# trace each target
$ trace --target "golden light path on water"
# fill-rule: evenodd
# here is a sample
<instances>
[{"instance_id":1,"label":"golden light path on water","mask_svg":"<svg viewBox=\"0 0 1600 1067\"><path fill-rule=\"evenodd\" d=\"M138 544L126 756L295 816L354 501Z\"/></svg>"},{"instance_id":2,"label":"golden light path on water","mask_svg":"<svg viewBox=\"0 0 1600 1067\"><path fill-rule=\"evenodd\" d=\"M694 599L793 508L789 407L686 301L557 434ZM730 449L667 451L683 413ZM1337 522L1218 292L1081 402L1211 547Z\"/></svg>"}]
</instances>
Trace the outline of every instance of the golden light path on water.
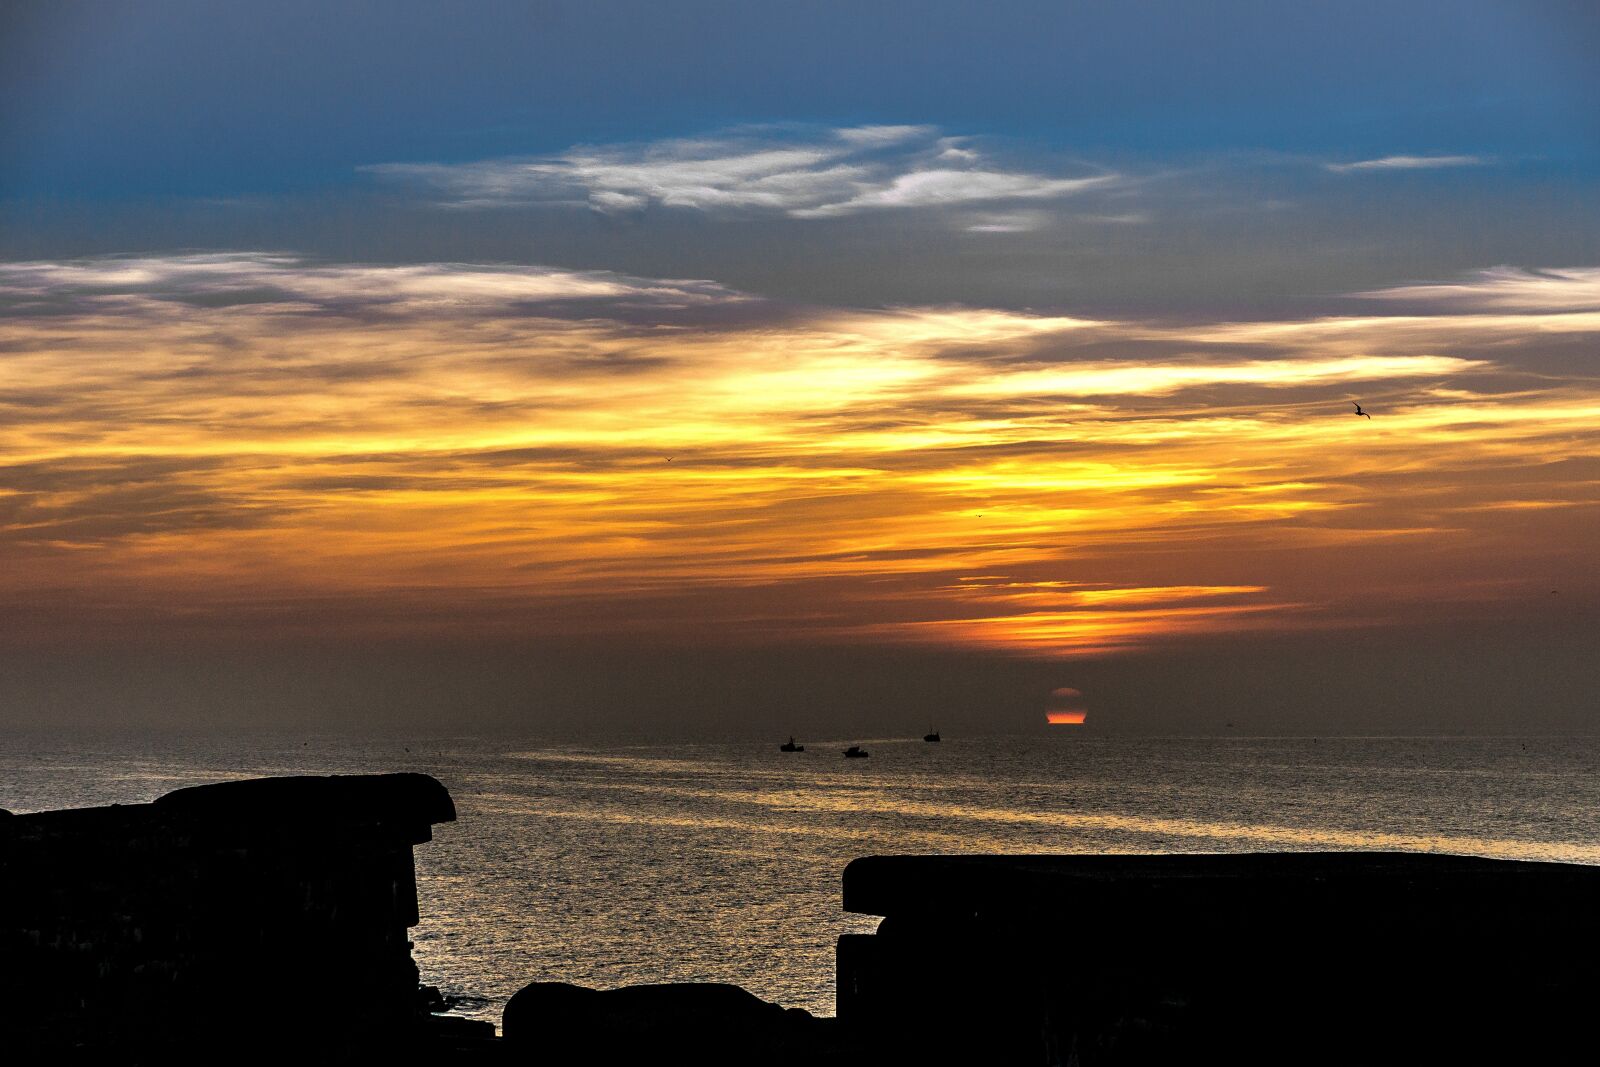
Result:
<instances>
[{"instance_id":1,"label":"golden light path on water","mask_svg":"<svg viewBox=\"0 0 1600 1067\"><path fill-rule=\"evenodd\" d=\"M738 801L780 813L919 817L961 825L959 832L901 828L895 838L905 850L939 852L1038 852L1042 841L1057 840L1049 851L1104 853L1103 844L1074 847L1071 838L1031 838L1026 841L984 833L985 825L1065 835L1075 831L1112 832L1195 844L1197 852L1220 846L1252 851L1347 850L1445 853L1507 859L1600 864L1600 845L1487 837L1464 834L1424 834L1257 823L1242 823L1101 812L1033 812L958 803L916 801L890 795L851 791L738 795ZM799 822L780 826L760 817L740 819L635 812L586 806L566 811L559 807L526 808L526 798L488 795L481 801L504 813L520 812L542 819L569 819L661 828L743 831L758 835L804 835L869 842L881 840L881 832ZM726 801L727 792L674 787L617 785L612 788L703 800Z\"/></svg>"},{"instance_id":2,"label":"golden light path on water","mask_svg":"<svg viewBox=\"0 0 1600 1067\"><path fill-rule=\"evenodd\" d=\"M752 808L749 817L685 816L633 808L624 798L574 805L547 797L531 808L525 795L487 791L478 801L505 814L630 825L687 828L701 825L762 836L794 834L881 841L882 830L853 830L837 817L859 816L878 826L880 817L894 820L896 849L940 851L1106 851L1103 836L1075 845L1074 832L1127 834L1134 850L1143 847L1282 851L1307 849L1431 852L1553 862L1600 863L1600 844L1566 838L1535 839L1434 830L1414 833L1371 827L1340 826L1310 812L1298 812L1281 822L1175 817L1152 812L1025 810L1019 806L976 803L964 798L991 785L985 778L942 770L938 778L906 779L902 770L881 779L824 773L797 790L793 771L743 769L736 780L705 787L684 781L707 771L704 762L660 756L625 756L551 749L506 753L506 758L541 765L603 770L602 790L611 799L633 794L687 810L712 802ZM1493 765L1442 768L1380 763L1359 767L1365 776L1439 778L1441 790L1455 790L1474 777L1496 782L1509 772ZM1061 789L1071 776L1063 767L1053 776L1008 779L1009 790L1062 802ZM1450 745L1450 738L1348 739L1342 747L1361 746ZM1539 788L1558 790L1571 776L1524 768L1516 773L1524 779L1542 779ZM1160 806L1160 795L1135 793L1123 798L1130 804ZM1307 739L1253 739L1250 743L1306 747ZM1258 770L1279 773L1295 770L1290 765L1260 765ZM921 819L953 829L935 830L913 821ZM1249 758L1248 748L1240 748L1233 758ZM1375 780L1369 787L1381 793L1385 787ZM1073 752L1054 746L1043 751Z\"/></svg>"},{"instance_id":3,"label":"golden light path on water","mask_svg":"<svg viewBox=\"0 0 1600 1067\"><path fill-rule=\"evenodd\" d=\"M1600 386L1546 353L1600 333L1600 284L1594 272L1483 275L1452 288L1367 294L1362 314L1254 322L1097 319L978 308L846 309L783 305L703 282L449 263L404 267L321 264L286 255L254 253L0 265L8 378L0 398L0 595L30 614L36 634L93 625L397 634L619 634L666 640L874 640L1009 648L1036 654L1115 652L1175 636L1525 613L1555 572L1582 581L1576 554L1600 501ZM1386 586L1381 619L1349 589L1355 573Z\"/></svg>"}]
</instances>

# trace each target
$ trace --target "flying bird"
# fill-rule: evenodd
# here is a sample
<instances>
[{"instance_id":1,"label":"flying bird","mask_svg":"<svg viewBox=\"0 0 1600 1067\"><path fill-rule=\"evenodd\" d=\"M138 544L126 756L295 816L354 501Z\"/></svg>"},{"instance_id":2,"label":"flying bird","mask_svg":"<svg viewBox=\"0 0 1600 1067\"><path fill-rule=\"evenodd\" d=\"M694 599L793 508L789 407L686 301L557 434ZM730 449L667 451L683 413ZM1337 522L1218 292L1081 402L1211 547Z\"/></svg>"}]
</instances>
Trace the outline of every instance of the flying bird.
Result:
<instances>
[{"instance_id":1,"label":"flying bird","mask_svg":"<svg viewBox=\"0 0 1600 1067\"><path fill-rule=\"evenodd\" d=\"M1352 401L1355 408L1355 415L1367 417L1370 421L1371 415L1362 410L1362 409L1359 403Z\"/></svg>"}]
</instances>

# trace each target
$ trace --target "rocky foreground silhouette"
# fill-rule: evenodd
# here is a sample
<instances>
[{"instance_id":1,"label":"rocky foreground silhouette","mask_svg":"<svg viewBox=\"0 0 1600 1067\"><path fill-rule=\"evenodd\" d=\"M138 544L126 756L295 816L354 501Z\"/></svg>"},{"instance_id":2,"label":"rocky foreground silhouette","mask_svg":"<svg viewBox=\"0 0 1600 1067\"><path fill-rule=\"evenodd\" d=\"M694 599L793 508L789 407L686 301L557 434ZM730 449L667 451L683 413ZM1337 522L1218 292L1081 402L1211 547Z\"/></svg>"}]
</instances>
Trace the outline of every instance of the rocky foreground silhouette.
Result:
<instances>
[{"instance_id":1,"label":"rocky foreground silhouette","mask_svg":"<svg viewBox=\"0 0 1600 1067\"><path fill-rule=\"evenodd\" d=\"M456 812L446 789L427 775L268 778L177 790L149 804L0 816L0 1063L320 1063L626 1065L1022 1065L1592 1063L1597 1055L1590 1019L1600 984L1600 868L1396 853L1298 853L1183 856L867 857L844 871L844 907L884 918L876 933L839 939L837 1019L770 1004L733 985L696 983L595 990L562 983L531 983L507 1003L501 1029L446 1014L450 1002L420 981L407 931L419 918L411 849Z\"/></svg>"}]
</instances>

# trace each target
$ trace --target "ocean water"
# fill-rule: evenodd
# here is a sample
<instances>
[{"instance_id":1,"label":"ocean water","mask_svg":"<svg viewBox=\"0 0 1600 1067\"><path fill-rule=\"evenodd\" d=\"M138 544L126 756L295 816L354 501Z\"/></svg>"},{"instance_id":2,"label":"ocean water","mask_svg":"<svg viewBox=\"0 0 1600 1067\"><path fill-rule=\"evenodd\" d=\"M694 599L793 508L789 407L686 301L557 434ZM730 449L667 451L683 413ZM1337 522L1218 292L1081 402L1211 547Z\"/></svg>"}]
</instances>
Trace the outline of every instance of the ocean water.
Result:
<instances>
[{"instance_id":1,"label":"ocean water","mask_svg":"<svg viewBox=\"0 0 1600 1067\"><path fill-rule=\"evenodd\" d=\"M0 806L14 811L144 801L184 785L268 774L422 771L442 779L455 798L460 818L417 850L422 922L413 934L424 979L467 999L459 1013L496 1020L506 997L531 980L563 980L598 986L689 980L733 981L768 999L830 1015L834 1005L833 950L839 933L872 931L877 920L840 911L840 874L849 859L867 854L993 852L1200 852L1303 849L1419 850L1600 864L1600 738L1108 738L1060 728L1037 737L966 739L805 739L806 753L782 754L774 742L645 744L461 738L366 741L303 737L84 739L0 738ZM868 760L844 760L841 748L859 741L871 750ZM336 1011L339 990L309 990Z\"/></svg>"}]
</instances>

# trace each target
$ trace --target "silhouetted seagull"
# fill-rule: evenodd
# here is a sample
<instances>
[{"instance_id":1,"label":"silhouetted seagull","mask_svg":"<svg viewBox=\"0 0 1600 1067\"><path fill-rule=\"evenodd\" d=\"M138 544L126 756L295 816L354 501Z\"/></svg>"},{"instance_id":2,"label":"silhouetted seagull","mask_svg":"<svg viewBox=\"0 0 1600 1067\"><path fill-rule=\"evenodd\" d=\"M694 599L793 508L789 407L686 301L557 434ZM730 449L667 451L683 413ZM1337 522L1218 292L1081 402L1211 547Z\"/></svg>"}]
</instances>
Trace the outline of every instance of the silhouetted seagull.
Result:
<instances>
[{"instance_id":1,"label":"silhouetted seagull","mask_svg":"<svg viewBox=\"0 0 1600 1067\"><path fill-rule=\"evenodd\" d=\"M1363 411L1359 403L1353 401L1355 408L1355 415L1367 417L1370 421L1371 415Z\"/></svg>"}]
</instances>

